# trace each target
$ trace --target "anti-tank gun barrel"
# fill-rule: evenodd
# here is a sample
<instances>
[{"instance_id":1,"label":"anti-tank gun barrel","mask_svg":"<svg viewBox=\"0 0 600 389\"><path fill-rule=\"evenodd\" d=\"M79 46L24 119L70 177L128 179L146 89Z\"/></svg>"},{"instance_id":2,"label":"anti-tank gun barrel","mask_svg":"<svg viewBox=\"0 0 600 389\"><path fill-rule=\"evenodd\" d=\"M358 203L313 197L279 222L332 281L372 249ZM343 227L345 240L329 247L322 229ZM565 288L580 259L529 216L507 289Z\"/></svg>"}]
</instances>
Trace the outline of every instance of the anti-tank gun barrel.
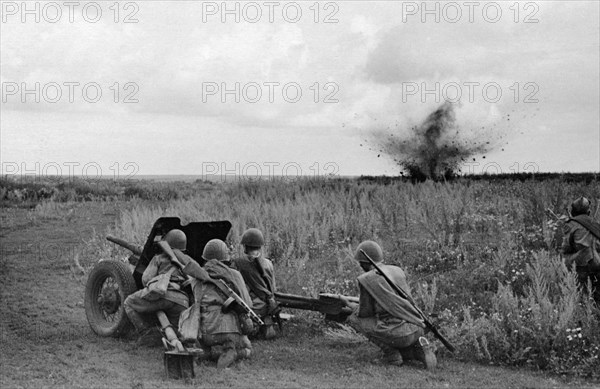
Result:
<instances>
[{"instance_id":1,"label":"anti-tank gun barrel","mask_svg":"<svg viewBox=\"0 0 600 389\"><path fill-rule=\"evenodd\" d=\"M122 239L115 237L109 234L106 238L107 240L131 251L133 255L129 257L129 262L134 266L138 261L142 254L143 250L142 246L130 243Z\"/></svg>"},{"instance_id":2,"label":"anti-tank gun barrel","mask_svg":"<svg viewBox=\"0 0 600 389\"><path fill-rule=\"evenodd\" d=\"M347 307L343 300L344 299L358 304L358 298L350 296L342 296L325 293L321 293L318 299L315 298L277 292L276 292L274 297L280 306L295 309L315 311L325 314L325 319L341 322L345 321L348 316L354 311L351 308Z\"/></svg>"}]
</instances>

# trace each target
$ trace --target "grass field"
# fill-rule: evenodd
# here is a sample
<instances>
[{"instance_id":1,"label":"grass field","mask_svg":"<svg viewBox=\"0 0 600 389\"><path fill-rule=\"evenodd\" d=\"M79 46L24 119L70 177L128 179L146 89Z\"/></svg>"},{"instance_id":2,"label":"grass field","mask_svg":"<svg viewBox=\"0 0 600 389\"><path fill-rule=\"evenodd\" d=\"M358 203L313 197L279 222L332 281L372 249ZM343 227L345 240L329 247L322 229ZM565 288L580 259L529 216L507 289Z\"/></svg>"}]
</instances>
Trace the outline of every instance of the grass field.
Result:
<instances>
[{"instance_id":1,"label":"grass field","mask_svg":"<svg viewBox=\"0 0 600 389\"><path fill-rule=\"evenodd\" d=\"M22 387L393 387L536 387L598 387L598 313L577 291L569 290L569 274L561 274L555 251L561 230L542 213L547 206L559 213L570 199L581 194L600 200L600 187L597 181L585 183L543 182L458 182L446 185L430 183L413 185L401 182L382 183L344 180L314 181L274 182L211 185L184 198L147 200L97 197L84 201L46 201L32 208L5 206L1 209L1 330L0 384L3 388ZM255 342L253 358L223 372L208 364L196 367L197 378L190 383L164 380L161 347L137 347L133 341L97 337L87 326L83 305L83 291L88 271L101 258L126 258L128 253L103 240L108 232L137 243L143 243L154 220L161 215L179 216L186 221L230 219L234 226L229 241L237 247L242 230L253 225L266 231L268 255L274 259L280 290L309 296L324 291L355 295L359 269L348 256L362 239L380 240L390 262L401 264L407 271L418 299L428 311L438 313L441 324L460 351L453 357L440 350L438 372L431 373L414 364L395 369L378 363L379 349L359 337L331 337L332 326L313 313L299 313L286 327L286 336L273 342ZM564 288L534 288L537 283L559 278ZM578 327L583 337L569 341L568 334ZM555 274L540 272L539 265L556 270ZM526 336L534 323L541 325L532 336ZM513 308L518 320L504 313ZM511 335L515 329L524 335Z\"/></svg>"}]
</instances>

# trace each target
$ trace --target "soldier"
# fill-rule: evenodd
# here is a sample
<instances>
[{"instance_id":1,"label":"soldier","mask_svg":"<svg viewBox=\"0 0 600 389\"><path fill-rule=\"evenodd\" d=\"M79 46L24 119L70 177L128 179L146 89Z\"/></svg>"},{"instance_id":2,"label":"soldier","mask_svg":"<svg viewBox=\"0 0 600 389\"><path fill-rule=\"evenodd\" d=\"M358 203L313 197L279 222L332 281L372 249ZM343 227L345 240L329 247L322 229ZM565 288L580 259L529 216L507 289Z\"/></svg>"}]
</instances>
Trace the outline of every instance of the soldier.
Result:
<instances>
[{"instance_id":1,"label":"soldier","mask_svg":"<svg viewBox=\"0 0 600 389\"><path fill-rule=\"evenodd\" d=\"M251 344L247 336L242 333L242 323L238 314L233 311L222 311L227 298L216 284L217 280L223 280L251 307L252 302L240 273L236 270L229 267L230 259L227 246L224 242L218 239L213 239L207 243L203 251L202 258L207 261L203 268L189 256L174 251L178 259L182 264L184 273L198 280L192 285L196 304L200 304L199 340L203 348L212 359L217 359L217 368L228 368L236 359L249 357L251 352Z\"/></svg>"},{"instance_id":2,"label":"soldier","mask_svg":"<svg viewBox=\"0 0 600 389\"><path fill-rule=\"evenodd\" d=\"M595 289L594 298L596 302L600 302L600 224L594 220L590 215L590 201L584 197L580 197L571 204L571 216L564 225L563 229L564 235L562 247L562 252L564 256L565 264L570 270L575 263L579 282L585 288L589 279Z\"/></svg>"},{"instance_id":3,"label":"soldier","mask_svg":"<svg viewBox=\"0 0 600 389\"><path fill-rule=\"evenodd\" d=\"M262 233L259 229L251 228L242 233L241 245L243 245L245 255L234 260L235 266L242 275L247 286L252 300L254 311L265 321L265 326L260 329L260 334L266 339L270 339L276 337L276 332L274 328L274 317L277 321L279 317L280 308L274 297L275 289L275 279L272 261L262 256L262 247L264 244L264 238Z\"/></svg>"},{"instance_id":4,"label":"soldier","mask_svg":"<svg viewBox=\"0 0 600 389\"><path fill-rule=\"evenodd\" d=\"M187 294L181 290L181 285L186 279L185 275L174 265L166 254L162 253L154 256L142 275L142 283L146 287L128 296L124 302L124 309L129 319L141 335L138 341L143 342L150 339L153 335L154 324L158 322L155 312L164 311L172 325L177 327L180 315L189 305L189 300ZM184 232L174 228L166 234L163 239L172 247L184 251L186 247L187 240ZM156 297L148 293L148 286L158 281L159 277L170 272L168 288L164 297Z\"/></svg>"},{"instance_id":5,"label":"soldier","mask_svg":"<svg viewBox=\"0 0 600 389\"><path fill-rule=\"evenodd\" d=\"M383 359L385 363L399 366L403 364L403 360L415 359L423 362L428 370L434 370L437 362L433 347L423 335L425 326L422 318L409 302L398 295L386 281L384 277L377 273L372 265L360 250L362 250L378 264L383 262L383 255L381 247L375 241L364 241L358 247L354 257L359 263L365 273L358 277L360 292L359 305L343 299L347 306L357 310L349 319L349 323L370 340L381 348L384 354ZM410 291L403 271L400 267L382 264L378 265L390 278L396 284L410 295Z\"/></svg>"}]
</instances>

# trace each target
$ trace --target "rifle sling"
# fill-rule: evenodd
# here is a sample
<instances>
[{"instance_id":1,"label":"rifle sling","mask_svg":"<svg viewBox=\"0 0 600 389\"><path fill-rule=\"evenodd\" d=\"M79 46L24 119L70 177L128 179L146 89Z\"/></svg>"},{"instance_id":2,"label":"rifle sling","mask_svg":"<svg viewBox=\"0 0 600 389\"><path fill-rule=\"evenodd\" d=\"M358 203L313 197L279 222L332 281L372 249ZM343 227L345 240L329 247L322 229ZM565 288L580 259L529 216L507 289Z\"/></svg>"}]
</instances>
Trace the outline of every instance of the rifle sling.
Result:
<instances>
[{"instance_id":1,"label":"rifle sling","mask_svg":"<svg viewBox=\"0 0 600 389\"><path fill-rule=\"evenodd\" d=\"M264 268L260 265L259 261L260 257L254 260L254 264L259 274L265 283L265 285L271 292L273 289L271 284L269 281L266 276ZM270 297L272 297L265 293L263 301L267 302Z\"/></svg>"},{"instance_id":2,"label":"rifle sling","mask_svg":"<svg viewBox=\"0 0 600 389\"><path fill-rule=\"evenodd\" d=\"M569 221L574 221L581 225L582 226L592 234L596 239L600 240L600 224L594 222L585 218L581 218L577 216L576 217L570 218Z\"/></svg>"}]
</instances>

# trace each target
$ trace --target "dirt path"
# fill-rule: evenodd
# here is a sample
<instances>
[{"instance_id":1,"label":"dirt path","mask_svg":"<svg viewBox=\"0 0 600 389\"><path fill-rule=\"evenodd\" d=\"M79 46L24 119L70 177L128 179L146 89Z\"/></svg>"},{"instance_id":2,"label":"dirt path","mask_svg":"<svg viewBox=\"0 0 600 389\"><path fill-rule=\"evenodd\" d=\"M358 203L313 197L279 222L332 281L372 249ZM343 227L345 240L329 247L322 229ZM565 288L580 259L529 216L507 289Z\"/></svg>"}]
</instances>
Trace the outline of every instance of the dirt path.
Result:
<instances>
[{"instance_id":1,"label":"dirt path","mask_svg":"<svg viewBox=\"0 0 600 389\"><path fill-rule=\"evenodd\" d=\"M85 277L77 268L72 258L79 252L84 240L88 239L97 231L103 231L114 222L118 211L118 204L102 203L85 203L74 205L65 211L65 216L57 218L40 218L28 210L12 208L2 208L1 231L2 250L0 271L3 279L0 291L0 308L2 315L0 321L1 341L0 372L3 388L25 386L29 387L102 384L105 378L113 374L112 363L124 365L129 357L110 344L121 343L112 339L100 339L91 332L85 317L83 298Z\"/></svg>"},{"instance_id":2,"label":"dirt path","mask_svg":"<svg viewBox=\"0 0 600 389\"><path fill-rule=\"evenodd\" d=\"M225 371L218 371L211 365L196 367L198 378L191 383L164 380L161 347L137 347L131 341L97 337L90 329L86 321L83 302L85 275L79 273L73 259L83 243L115 222L120 204L90 202L65 208L61 217L41 218L24 209L3 208L1 212L0 301L0 387L86 387L137 388L186 386L193 387L416 387L566 387L567 383L536 373L467 364L450 361L440 361L440 371L433 375L416 366L393 368L370 363L377 355L377 349L368 343L342 344L327 339L305 322L288 324L286 337L272 342L255 343L253 359ZM585 383L571 382L567 386L582 387ZM88 264L96 259L85 258Z\"/></svg>"}]
</instances>

